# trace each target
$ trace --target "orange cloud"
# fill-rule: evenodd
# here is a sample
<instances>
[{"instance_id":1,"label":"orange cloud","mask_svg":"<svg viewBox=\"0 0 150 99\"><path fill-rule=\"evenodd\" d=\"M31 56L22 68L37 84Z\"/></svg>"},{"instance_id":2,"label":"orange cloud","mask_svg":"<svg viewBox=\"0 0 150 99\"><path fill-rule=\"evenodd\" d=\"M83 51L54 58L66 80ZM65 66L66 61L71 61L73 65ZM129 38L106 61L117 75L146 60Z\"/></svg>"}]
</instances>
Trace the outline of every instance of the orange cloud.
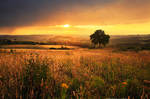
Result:
<instances>
[{"instance_id":1,"label":"orange cloud","mask_svg":"<svg viewBox=\"0 0 150 99\"><path fill-rule=\"evenodd\" d=\"M28 25L22 25L18 26L14 29L11 29L7 27L4 29L0 29L0 34L4 33L23 34L68 34L66 35L73 34L77 34L77 35L81 34L88 35L97 29L103 29L110 34L146 34L150 33L149 25L150 21L150 0L106 0L108 1L103 0L103 2L99 2L99 0L96 0L97 3L92 3L92 5L89 3L85 5L80 5L79 3L73 4L71 1L68 5L60 6L61 5L57 6L59 8L53 8L54 10L49 12L49 7L45 6L40 10L42 13L37 15L39 15L39 19L35 21L32 21L32 17L34 19L33 14L31 19L30 19L32 24ZM64 28L63 25L65 24L69 24L72 25L68 28ZM18 24L21 24L21 20L20 23ZM85 3L84 1L83 4Z\"/></svg>"},{"instance_id":2,"label":"orange cloud","mask_svg":"<svg viewBox=\"0 0 150 99\"><path fill-rule=\"evenodd\" d=\"M47 34L64 35L88 35L92 34L95 30L100 29L102 29L107 33L111 35L122 35L139 34L149 34L150 32L150 27L149 29L150 23L150 22L148 23L144 23L140 24L142 23L136 24L124 24L108 25L71 25L71 26L67 28L63 27L63 25L46 26L36 26L24 27L16 28L16 30L12 33L15 34L29 35L38 34Z\"/></svg>"}]
</instances>

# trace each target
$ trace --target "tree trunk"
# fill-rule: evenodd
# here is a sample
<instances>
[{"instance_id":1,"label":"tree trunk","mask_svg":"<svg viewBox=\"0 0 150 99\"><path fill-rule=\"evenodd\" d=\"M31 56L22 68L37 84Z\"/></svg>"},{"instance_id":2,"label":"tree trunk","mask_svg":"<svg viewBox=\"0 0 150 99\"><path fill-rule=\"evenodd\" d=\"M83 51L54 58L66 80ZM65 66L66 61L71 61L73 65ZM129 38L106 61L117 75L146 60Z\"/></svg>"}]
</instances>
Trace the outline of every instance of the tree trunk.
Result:
<instances>
[{"instance_id":1,"label":"tree trunk","mask_svg":"<svg viewBox=\"0 0 150 99\"><path fill-rule=\"evenodd\" d=\"M101 44L98 44L99 48L102 48Z\"/></svg>"}]
</instances>

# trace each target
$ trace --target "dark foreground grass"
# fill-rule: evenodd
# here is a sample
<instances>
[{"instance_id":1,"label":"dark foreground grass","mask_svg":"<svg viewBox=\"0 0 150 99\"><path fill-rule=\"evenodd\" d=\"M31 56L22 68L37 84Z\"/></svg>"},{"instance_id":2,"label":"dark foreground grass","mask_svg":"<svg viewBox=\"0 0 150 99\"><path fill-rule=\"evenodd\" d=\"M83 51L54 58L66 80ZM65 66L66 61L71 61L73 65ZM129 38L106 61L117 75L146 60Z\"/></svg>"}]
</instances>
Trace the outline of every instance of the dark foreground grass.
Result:
<instances>
[{"instance_id":1,"label":"dark foreground grass","mask_svg":"<svg viewBox=\"0 0 150 99\"><path fill-rule=\"evenodd\" d=\"M2 61L0 65L0 98L3 99L93 99L116 98L126 98L130 97L132 99L139 99L143 96L143 99L148 99L149 90L143 88L144 85L143 80L150 80L150 63L143 63L143 62L132 64L128 63L124 63L118 58L106 60L100 63L96 61L90 57L80 57L79 62L79 66L75 66L78 64L74 64L73 60L69 59L66 59L62 61L57 61L57 64L55 59L49 58L43 58L37 55L31 55L26 58L21 58L22 61L20 65L15 64L8 64Z\"/></svg>"}]
</instances>

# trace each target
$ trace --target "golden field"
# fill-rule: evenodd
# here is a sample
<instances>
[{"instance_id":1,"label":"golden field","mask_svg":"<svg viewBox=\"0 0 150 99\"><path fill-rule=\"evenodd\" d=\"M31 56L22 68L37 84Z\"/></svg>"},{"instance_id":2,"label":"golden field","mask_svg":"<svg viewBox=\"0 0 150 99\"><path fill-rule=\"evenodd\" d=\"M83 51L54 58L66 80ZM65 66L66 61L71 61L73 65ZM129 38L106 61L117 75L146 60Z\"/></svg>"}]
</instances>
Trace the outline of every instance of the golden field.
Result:
<instances>
[{"instance_id":1,"label":"golden field","mask_svg":"<svg viewBox=\"0 0 150 99\"><path fill-rule=\"evenodd\" d=\"M46 99L93 99L116 98L126 98L131 97L129 98L139 99L143 97L146 99L148 96L149 90L144 88L144 80L150 80L150 51L138 51L140 52L129 51L123 52L115 51L111 48L99 49L95 49L77 48L73 50L60 50L24 49L0 49L0 93L1 99Z\"/></svg>"}]
</instances>

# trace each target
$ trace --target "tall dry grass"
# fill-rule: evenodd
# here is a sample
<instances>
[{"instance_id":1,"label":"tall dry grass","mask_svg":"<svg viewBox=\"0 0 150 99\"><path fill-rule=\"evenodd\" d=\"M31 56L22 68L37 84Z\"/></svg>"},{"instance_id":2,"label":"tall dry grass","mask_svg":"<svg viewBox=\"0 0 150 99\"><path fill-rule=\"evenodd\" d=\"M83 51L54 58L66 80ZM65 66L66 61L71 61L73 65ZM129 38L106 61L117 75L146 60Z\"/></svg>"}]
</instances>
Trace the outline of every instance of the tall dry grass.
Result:
<instances>
[{"instance_id":1,"label":"tall dry grass","mask_svg":"<svg viewBox=\"0 0 150 99\"><path fill-rule=\"evenodd\" d=\"M125 98L129 97L137 99L142 97L143 91L143 80L150 80L150 52L146 51L138 52L139 53L131 52L114 53L110 50L96 50L80 49L82 50L64 51L37 50L2 50L0 54L0 95L2 99L26 99L30 98L35 99L74 99L78 98L85 99L90 98L94 99L113 98ZM145 90L144 97L147 97L148 90Z\"/></svg>"}]
</instances>

